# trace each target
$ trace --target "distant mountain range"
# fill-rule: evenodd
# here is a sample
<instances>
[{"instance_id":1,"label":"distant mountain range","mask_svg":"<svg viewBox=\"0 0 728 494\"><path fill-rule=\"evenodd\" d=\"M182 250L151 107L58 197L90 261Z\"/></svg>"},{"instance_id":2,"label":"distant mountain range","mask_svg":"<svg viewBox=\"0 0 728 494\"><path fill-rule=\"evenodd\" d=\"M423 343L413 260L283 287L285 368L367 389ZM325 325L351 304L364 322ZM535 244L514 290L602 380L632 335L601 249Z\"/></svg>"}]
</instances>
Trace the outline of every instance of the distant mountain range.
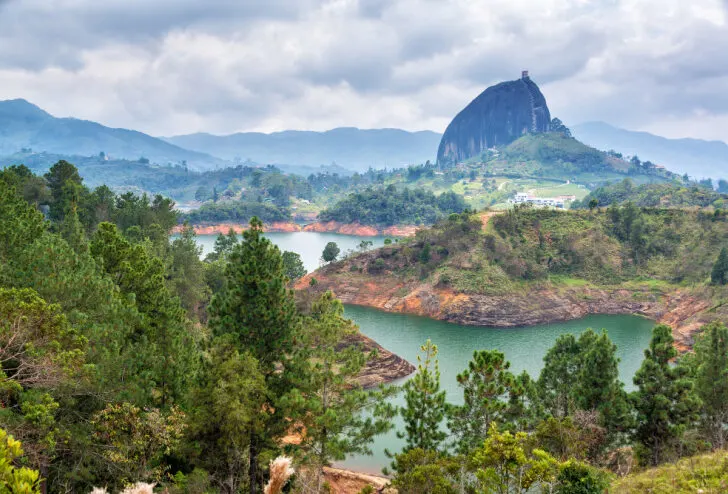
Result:
<instances>
[{"instance_id":1,"label":"distant mountain range","mask_svg":"<svg viewBox=\"0 0 728 494\"><path fill-rule=\"evenodd\" d=\"M587 144L605 151L613 149L626 155L636 155L642 160L648 160L661 165L676 173L686 173L695 178L728 178L728 144L721 141L710 141L690 138L670 139L645 132L627 130L615 127L603 122L589 122L570 127L574 137Z\"/></svg>"},{"instance_id":2,"label":"distant mountain range","mask_svg":"<svg viewBox=\"0 0 728 494\"><path fill-rule=\"evenodd\" d=\"M376 129L336 128L325 132L301 131L285 131L268 134L260 133L239 133L223 136L201 133L164 138L168 142L178 146L214 155L228 160L239 159L265 163L313 167L335 163L348 169L362 171L370 168L391 168L423 163L428 160L435 161L441 134L430 131L410 132L398 129Z\"/></svg>"},{"instance_id":3,"label":"distant mountain range","mask_svg":"<svg viewBox=\"0 0 728 494\"><path fill-rule=\"evenodd\" d=\"M222 136L201 133L171 137L159 138L132 130L111 128L94 122L72 118L57 118L24 99L0 101L0 156L27 156L29 149L46 155L98 156L100 152L117 159L137 160L142 157L160 165L186 163L191 167L201 170L227 167L242 159L261 164L276 164L285 171L306 175L323 169L342 174L346 173L345 169L362 171L368 168L397 167L435 161L442 134L430 131L410 132L398 129L374 129L338 128L324 132L302 131L285 131L268 134L258 133L240 133ZM695 139L669 139L647 133L624 130L602 122L590 122L572 127L573 135L581 141L602 150L612 149L666 166L670 170L696 177L728 178L728 143Z\"/></svg>"},{"instance_id":4,"label":"distant mountain range","mask_svg":"<svg viewBox=\"0 0 728 494\"><path fill-rule=\"evenodd\" d=\"M24 99L0 101L0 155L11 155L25 148L31 148L35 151L71 155L93 156L102 152L115 158L138 159L143 157L161 164L186 162L191 166L199 168L208 168L223 164L223 160L203 153L187 150L146 134L131 130L110 128L94 122L69 118L57 118L25 100Z\"/></svg>"}]
</instances>

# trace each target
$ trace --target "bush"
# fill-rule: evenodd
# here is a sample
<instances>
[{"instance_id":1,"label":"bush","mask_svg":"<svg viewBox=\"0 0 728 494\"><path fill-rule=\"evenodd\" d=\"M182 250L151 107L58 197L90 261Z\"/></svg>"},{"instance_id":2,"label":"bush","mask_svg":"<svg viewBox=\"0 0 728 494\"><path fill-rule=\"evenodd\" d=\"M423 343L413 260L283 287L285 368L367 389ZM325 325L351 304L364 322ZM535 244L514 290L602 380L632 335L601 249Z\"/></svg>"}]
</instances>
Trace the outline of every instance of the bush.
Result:
<instances>
[{"instance_id":1,"label":"bush","mask_svg":"<svg viewBox=\"0 0 728 494\"><path fill-rule=\"evenodd\" d=\"M554 492L557 494L602 494L609 488L610 482L610 475L606 472L582 462L571 460L561 465L557 479L557 486Z\"/></svg>"}]
</instances>

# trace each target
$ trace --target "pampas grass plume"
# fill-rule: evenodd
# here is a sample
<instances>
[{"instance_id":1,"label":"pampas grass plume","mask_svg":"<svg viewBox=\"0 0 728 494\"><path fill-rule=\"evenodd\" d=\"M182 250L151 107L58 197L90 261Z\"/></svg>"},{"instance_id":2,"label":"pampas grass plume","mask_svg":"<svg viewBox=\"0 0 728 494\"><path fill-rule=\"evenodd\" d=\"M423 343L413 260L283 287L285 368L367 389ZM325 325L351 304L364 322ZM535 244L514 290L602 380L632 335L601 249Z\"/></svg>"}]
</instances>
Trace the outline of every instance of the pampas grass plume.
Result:
<instances>
[{"instance_id":1,"label":"pampas grass plume","mask_svg":"<svg viewBox=\"0 0 728 494\"><path fill-rule=\"evenodd\" d=\"M270 478L264 489L264 494L280 494L283 488L289 479L295 472L291 465L292 461L290 457L281 456L270 462Z\"/></svg>"},{"instance_id":2,"label":"pampas grass plume","mask_svg":"<svg viewBox=\"0 0 728 494\"><path fill-rule=\"evenodd\" d=\"M153 494L153 489L156 484L142 483L141 482L128 487L119 494Z\"/></svg>"},{"instance_id":3,"label":"pampas grass plume","mask_svg":"<svg viewBox=\"0 0 728 494\"><path fill-rule=\"evenodd\" d=\"M156 484L152 484L139 482L135 484L124 489L120 494L153 494L153 489ZM102 488L94 487L90 494L108 494L107 488Z\"/></svg>"}]
</instances>

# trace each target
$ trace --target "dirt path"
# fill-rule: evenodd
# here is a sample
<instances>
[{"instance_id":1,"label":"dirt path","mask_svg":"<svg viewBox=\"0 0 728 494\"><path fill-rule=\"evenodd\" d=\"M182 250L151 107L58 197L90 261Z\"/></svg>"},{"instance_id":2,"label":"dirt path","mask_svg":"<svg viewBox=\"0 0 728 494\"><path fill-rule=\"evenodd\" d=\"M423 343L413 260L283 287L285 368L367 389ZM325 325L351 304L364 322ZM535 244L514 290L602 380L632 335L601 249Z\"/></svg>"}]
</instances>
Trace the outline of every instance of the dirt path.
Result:
<instances>
[{"instance_id":1,"label":"dirt path","mask_svg":"<svg viewBox=\"0 0 728 494\"><path fill-rule=\"evenodd\" d=\"M492 212L484 212L486 213L481 213L480 216L482 224L482 230L485 231L490 219L495 215L500 213Z\"/></svg>"}]
</instances>

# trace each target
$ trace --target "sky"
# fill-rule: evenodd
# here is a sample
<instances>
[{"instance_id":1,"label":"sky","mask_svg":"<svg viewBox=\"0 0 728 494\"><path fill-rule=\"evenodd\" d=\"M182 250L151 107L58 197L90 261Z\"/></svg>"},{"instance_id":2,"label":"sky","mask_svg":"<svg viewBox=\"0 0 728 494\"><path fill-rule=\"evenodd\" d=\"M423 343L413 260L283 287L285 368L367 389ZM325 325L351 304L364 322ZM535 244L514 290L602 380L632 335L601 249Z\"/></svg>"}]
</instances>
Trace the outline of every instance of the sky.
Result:
<instances>
[{"instance_id":1,"label":"sky","mask_svg":"<svg viewBox=\"0 0 728 494\"><path fill-rule=\"evenodd\" d=\"M116 0L0 0L0 99L25 98L57 116L70 116L166 136L202 131L219 134L292 129L324 130L341 126L443 131L453 116L490 84L518 78L525 68L544 93L552 114L569 125L595 120L672 137L693 137L728 141L728 0Z\"/></svg>"}]
</instances>

